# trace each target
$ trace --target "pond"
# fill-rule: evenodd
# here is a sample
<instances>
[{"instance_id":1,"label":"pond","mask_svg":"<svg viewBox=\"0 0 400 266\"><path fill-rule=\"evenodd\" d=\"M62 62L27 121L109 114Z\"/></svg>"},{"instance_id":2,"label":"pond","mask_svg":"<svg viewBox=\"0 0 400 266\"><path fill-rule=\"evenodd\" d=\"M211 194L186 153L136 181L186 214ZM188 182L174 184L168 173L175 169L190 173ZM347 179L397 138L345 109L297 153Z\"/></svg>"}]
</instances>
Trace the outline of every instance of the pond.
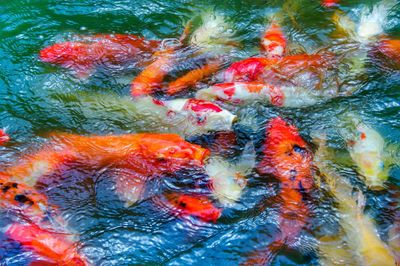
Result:
<instances>
[{"instance_id":1,"label":"pond","mask_svg":"<svg viewBox=\"0 0 400 266\"><path fill-rule=\"evenodd\" d=\"M391 0L374 1L238 0L221 1L77 0L14 0L1 2L0 26L0 126L11 139L0 144L0 265L360 265L395 265L400 256L400 217L399 202L400 168L400 4Z\"/></svg>"}]
</instances>

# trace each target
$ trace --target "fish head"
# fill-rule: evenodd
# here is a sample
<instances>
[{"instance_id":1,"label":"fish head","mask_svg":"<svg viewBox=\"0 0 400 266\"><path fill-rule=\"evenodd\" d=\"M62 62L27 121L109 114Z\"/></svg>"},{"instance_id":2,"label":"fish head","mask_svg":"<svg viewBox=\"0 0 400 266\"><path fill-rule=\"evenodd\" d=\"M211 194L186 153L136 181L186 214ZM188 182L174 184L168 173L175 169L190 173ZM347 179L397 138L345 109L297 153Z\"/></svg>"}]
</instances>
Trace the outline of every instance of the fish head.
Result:
<instances>
[{"instance_id":1,"label":"fish head","mask_svg":"<svg viewBox=\"0 0 400 266\"><path fill-rule=\"evenodd\" d=\"M185 162L196 162L202 164L208 158L209 154L208 148L207 150L198 145L192 144L186 141L179 136L174 134L146 134L146 138L145 136L140 143L142 149L142 153L146 155L146 157L150 158L154 158L164 162L169 160Z\"/></svg>"},{"instance_id":2,"label":"fish head","mask_svg":"<svg viewBox=\"0 0 400 266\"><path fill-rule=\"evenodd\" d=\"M264 158L259 164L257 168L260 173L268 173L273 175L281 181L284 185L299 189L304 189L308 190L313 187L312 166L313 158L312 153L307 144L300 135L296 127L287 123L286 121L279 117L275 117L267 124L266 137L264 151Z\"/></svg>"},{"instance_id":3,"label":"fish head","mask_svg":"<svg viewBox=\"0 0 400 266\"><path fill-rule=\"evenodd\" d=\"M233 122L236 120L236 116L227 110L223 109L217 105L211 102L200 99L190 99L185 103L184 110L188 111L189 119L194 125L199 126L209 131L218 131L231 130Z\"/></svg>"},{"instance_id":4,"label":"fish head","mask_svg":"<svg viewBox=\"0 0 400 266\"><path fill-rule=\"evenodd\" d=\"M264 35L261 41L261 50L264 55L268 58L280 58L284 55L286 48L286 38L281 28L278 24L274 23L272 23L269 28L265 31Z\"/></svg>"},{"instance_id":5,"label":"fish head","mask_svg":"<svg viewBox=\"0 0 400 266\"><path fill-rule=\"evenodd\" d=\"M174 214L181 216L192 216L197 218L204 222L216 222L221 215L222 210L214 206L214 205L209 198L202 195L194 195L175 193L169 193L165 195L170 205L172 205Z\"/></svg>"},{"instance_id":6,"label":"fish head","mask_svg":"<svg viewBox=\"0 0 400 266\"><path fill-rule=\"evenodd\" d=\"M45 48L40 51L40 59L44 62L56 64L73 64L73 62L81 61L77 59L82 59L87 56L88 51L87 44L80 43L76 42L65 42L59 43Z\"/></svg>"},{"instance_id":7,"label":"fish head","mask_svg":"<svg viewBox=\"0 0 400 266\"><path fill-rule=\"evenodd\" d=\"M200 129L195 131L203 132L216 131L228 131L232 129L232 123L236 120L236 116L227 110L226 110L211 102L201 99L177 99L163 102L172 113L177 114L184 116L190 125L195 129Z\"/></svg>"}]
</instances>

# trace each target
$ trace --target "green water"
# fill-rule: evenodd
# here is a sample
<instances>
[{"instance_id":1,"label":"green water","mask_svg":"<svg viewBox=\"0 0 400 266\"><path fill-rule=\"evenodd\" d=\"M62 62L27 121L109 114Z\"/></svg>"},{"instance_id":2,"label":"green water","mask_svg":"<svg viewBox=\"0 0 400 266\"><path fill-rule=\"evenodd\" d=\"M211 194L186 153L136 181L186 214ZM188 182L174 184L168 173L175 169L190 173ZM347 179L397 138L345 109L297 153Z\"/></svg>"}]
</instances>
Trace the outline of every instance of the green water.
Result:
<instances>
[{"instance_id":1,"label":"green water","mask_svg":"<svg viewBox=\"0 0 400 266\"><path fill-rule=\"evenodd\" d=\"M187 21L206 10L214 10L225 15L232 24L237 38L243 45L236 57L245 58L258 53L259 37L268 22L268 15L279 12L284 8L282 25L290 43L297 44L309 53L324 47L330 49L334 40L330 37L335 27L331 19L333 11L321 7L318 1L251 1L124 1L88 0L76 1L11 0L0 2L0 127L5 127L13 140L0 150L1 160L5 166L13 163L18 156L43 141L43 136L52 131L64 131L83 134L94 133L100 134L155 131L157 127L144 128L123 108L93 106L88 114L85 99L59 98L58 93L99 93L125 96L129 94L129 86L117 77L99 74L88 80L78 81L67 70L38 61L38 52L45 47L70 38L75 35L87 35L99 33L126 33L139 35L151 39L175 38L180 36ZM75 180L64 178L46 191L54 203L61 206L70 225L79 234L82 245L80 250L95 265L238 265L254 246L269 242L276 231L277 210L271 207L259 214L254 210L258 202L276 194L275 183L262 181L255 175L249 176L249 185L238 204L225 210L219 223L207 225L176 219L161 212L148 200L127 209L108 188L113 184L100 173L93 179L89 174L72 171ZM305 139L311 141L310 133L321 128L329 133L330 145L344 152L345 144L337 132L341 114L347 111L358 113L366 122L379 131L388 143L398 146L400 135L400 71L368 62L365 70L367 74L355 82L361 86L355 94L349 97L341 97L310 107L299 109L284 109L254 104L237 111L239 122L235 129L241 146L251 138L259 148L262 144L265 121L278 114L293 122L300 130ZM320 234L324 224L332 220L329 203L323 202L315 206L312 218L299 243L281 252L274 261L274 265L315 265L319 262L314 237ZM395 199L400 181L400 170L393 166L388 183L389 189L383 192L367 192L367 209L376 220L381 237L386 240L388 227L393 221L393 212L398 212L398 206L388 207ZM0 265L28 265L32 255L11 242L0 246ZM384 31L395 38L400 38L400 9L398 4L390 15ZM370 6L377 1L342 1L341 9L356 18L362 6ZM183 171L179 180L163 181L154 185L156 191L165 187L190 183L196 174ZM354 166L346 171L362 189L366 190L356 176Z\"/></svg>"}]
</instances>

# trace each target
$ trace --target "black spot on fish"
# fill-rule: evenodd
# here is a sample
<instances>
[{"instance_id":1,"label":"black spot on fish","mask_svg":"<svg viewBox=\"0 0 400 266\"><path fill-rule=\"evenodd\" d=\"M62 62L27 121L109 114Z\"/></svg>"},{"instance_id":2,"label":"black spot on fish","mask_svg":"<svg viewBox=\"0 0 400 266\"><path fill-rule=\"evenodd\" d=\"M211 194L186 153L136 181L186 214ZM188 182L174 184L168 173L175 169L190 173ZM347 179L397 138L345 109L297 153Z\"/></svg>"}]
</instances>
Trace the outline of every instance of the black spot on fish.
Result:
<instances>
[{"instance_id":1,"label":"black spot on fish","mask_svg":"<svg viewBox=\"0 0 400 266\"><path fill-rule=\"evenodd\" d=\"M293 170L290 170L290 180L293 181L296 179L297 175L297 171L295 169L291 169Z\"/></svg>"},{"instance_id":2,"label":"black spot on fish","mask_svg":"<svg viewBox=\"0 0 400 266\"><path fill-rule=\"evenodd\" d=\"M19 194L15 196L14 199L16 201L24 204L27 203L31 205L35 204L34 203L33 201L26 196L22 194Z\"/></svg>"},{"instance_id":3,"label":"black spot on fish","mask_svg":"<svg viewBox=\"0 0 400 266\"><path fill-rule=\"evenodd\" d=\"M186 208L187 204L184 202L180 202L179 205L181 207Z\"/></svg>"},{"instance_id":4,"label":"black spot on fish","mask_svg":"<svg viewBox=\"0 0 400 266\"><path fill-rule=\"evenodd\" d=\"M304 155L306 153L306 149L297 145L294 145L293 147L293 151L294 151L301 154L302 155Z\"/></svg>"},{"instance_id":5,"label":"black spot on fish","mask_svg":"<svg viewBox=\"0 0 400 266\"><path fill-rule=\"evenodd\" d=\"M5 185L2 189L3 193L5 193L12 187L9 185Z\"/></svg>"},{"instance_id":6,"label":"black spot on fish","mask_svg":"<svg viewBox=\"0 0 400 266\"><path fill-rule=\"evenodd\" d=\"M12 186L14 188L18 188L18 184L17 183L13 183Z\"/></svg>"}]
</instances>

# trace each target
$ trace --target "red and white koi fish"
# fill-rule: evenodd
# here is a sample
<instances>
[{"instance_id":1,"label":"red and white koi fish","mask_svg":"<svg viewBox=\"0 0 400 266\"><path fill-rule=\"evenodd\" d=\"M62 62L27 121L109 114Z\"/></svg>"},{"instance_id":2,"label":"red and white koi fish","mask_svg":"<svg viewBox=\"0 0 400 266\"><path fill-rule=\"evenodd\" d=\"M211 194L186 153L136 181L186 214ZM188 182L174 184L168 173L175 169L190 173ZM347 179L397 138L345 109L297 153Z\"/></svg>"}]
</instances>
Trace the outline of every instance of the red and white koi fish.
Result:
<instances>
[{"instance_id":1,"label":"red and white koi fish","mask_svg":"<svg viewBox=\"0 0 400 266\"><path fill-rule=\"evenodd\" d=\"M240 104L257 101L266 102L276 106L285 107L303 107L313 105L324 100L334 97L336 94L329 91L321 90L313 90L298 86L282 85L282 86L256 82L232 82L230 83L226 83L216 84L208 88L202 89L197 92L196 97L200 99L220 101L235 104Z\"/></svg>"},{"instance_id":2,"label":"red and white koi fish","mask_svg":"<svg viewBox=\"0 0 400 266\"><path fill-rule=\"evenodd\" d=\"M222 211L221 209L215 207L212 202L209 198L203 195L172 193L167 193L164 195L167 200L167 207L171 213L179 217L183 217L192 216L199 219L204 222L216 222L221 215ZM158 204L164 204L163 202Z\"/></svg>"},{"instance_id":3,"label":"red and white koi fish","mask_svg":"<svg viewBox=\"0 0 400 266\"><path fill-rule=\"evenodd\" d=\"M9 140L10 142L10 136L7 134L5 129L0 129L0 145L2 145L8 142Z\"/></svg>"},{"instance_id":4,"label":"red and white koi fish","mask_svg":"<svg viewBox=\"0 0 400 266\"><path fill-rule=\"evenodd\" d=\"M267 58L280 58L285 55L285 52L287 44L286 38L281 28L277 23L273 22L272 22L270 26L265 32L263 37L261 41L261 51L263 55Z\"/></svg>"},{"instance_id":5,"label":"red and white koi fish","mask_svg":"<svg viewBox=\"0 0 400 266\"><path fill-rule=\"evenodd\" d=\"M152 100L157 104L162 105L167 107L169 111L166 115L172 118L178 115L186 117L191 124L197 127L201 127L203 131L217 130L221 131L226 130L231 130L232 123L236 120L236 116L226 110L221 108L217 105L211 102L199 99L177 99L168 101Z\"/></svg>"},{"instance_id":6,"label":"red and white koi fish","mask_svg":"<svg viewBox=\"0 0 400 266\"><path fill-rule=\"evenodd\" d=\"M281 191L279 195L282 200L278 222L280 229L273 242L264 249L258 250L252 253L244 265L264 265L270 263L279 251L285 246L293 242L307 222L309 211L303 200L302 192L310 192L313 186L312 167L313 156L307 144L301 137L296 127L289 124L281 118L279 117L273 119L268 123L266 131L266 139L263 154L265 155L256 168L260 174L271 174L281 182Z\"/></svg>"},{"instance_id":7,"label":"red and white koi fish","mask_svg":"<svg viewBox=\"0 0 400 266\"><path fill-rule=\"evenodd\" d=\"M94 71L97 66L109 64L114 65L122 65L131 62L135 62L143 64L143 61L148 61L153 53L159 49L161 42L157 40L145 40L144 38L133 35L122 34L104 35L82 36L80 41L74 42L66 42L60 43L47 47L40 51L40 59L44 62L60 65L65 68L72 69L78 77L83 78L87 77Z\"/></svg>"},{"instance_id":8,"label":"red and white koi fish","mask_svg":"<svg viewBox=\"0 0 400 266\"><path fill-rule=\"evenodd\" d=\"M53 232L45 230L34 224L20 224L16 223L8 227L5 233L9 238L20 243L25 248L32 251L43 258L46 261L37 262L36 265L48 265L73 266L84 266L89 265L86 258L79 254L76 248L76 244L66 234Z\"/></svg>"}]
</instances>

